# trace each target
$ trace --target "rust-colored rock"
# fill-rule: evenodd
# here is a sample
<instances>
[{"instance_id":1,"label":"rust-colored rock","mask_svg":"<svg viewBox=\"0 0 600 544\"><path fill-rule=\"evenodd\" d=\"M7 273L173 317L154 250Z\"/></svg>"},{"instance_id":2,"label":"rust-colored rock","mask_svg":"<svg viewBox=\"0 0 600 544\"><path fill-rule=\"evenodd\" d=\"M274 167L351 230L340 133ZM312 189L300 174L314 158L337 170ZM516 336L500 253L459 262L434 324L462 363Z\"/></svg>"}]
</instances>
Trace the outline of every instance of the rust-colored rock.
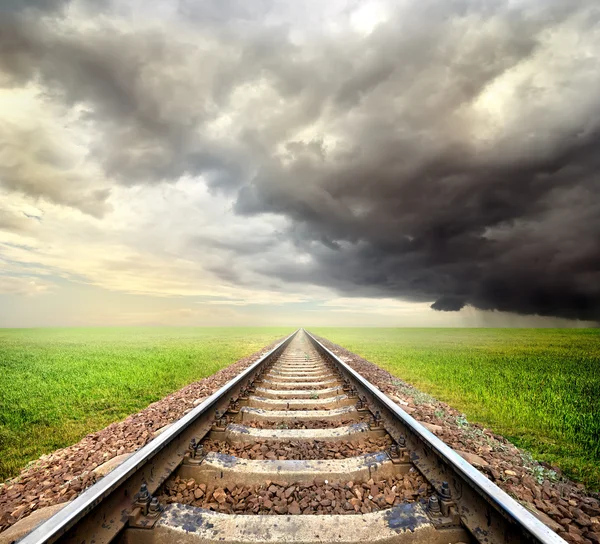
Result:
<instances>
[{"instance_id":1,"label":"rust-colored rock","mask_svg":"<svg viewBox=\"0 0 600 544\"><path fill-rule=\"evenodd\" d=\"M26 517L18 521L7 530L0 534L0 544L10 544L22 538L40 524L52 516L66 506L68 502L62 503L36 510Z\"/></svg>"},{"instance_id":2,"label":"rust-colored rock","mask_svg":"<svg viewBox=\"0 0 600 544\"><path fill-rule=\"evenodd\" d=\"M560 531L563 527L558 523L556 522L550 517L536 508L533 504L527 503L522 503L534 516L551 529L556 532Z\"/></svg>"},{"instance_id":3,"label":"rust-colored rock","mask_svg":"<svg viewBox=\"0 0 600 544\"><path fill-rule=\"evenodd\" d=\"M102 477L108 474L117 467L131 455L130 453L125 453L127 454L118 455L114 457L108 461L96 467L92 472L98 477Z\"/></svg>"},{"instance_id":4,"label":"rust-colored rock","mask_svg":"<svg viewBox=\"0 0 600 544\"><path fill-rule=\"evenodd\" d=\"M154 432L152 436L155 438L160 435L169 428L172 424L172 423L165 425Z\"/></svg>"},{"instance_id":5,"label":"rust-colored rock","mask_svg":"<svg viewBox=\"0 0 600 544\"><path fill-rule=\"evenodd\" d=\"M437 435L444 431L444 429L442 426L426 422L421 422L423 426L424 426L431 432Z\"/></svg>"},{"instance_id":6,"label":"rust-colored rock","mask_svg":"<svg viewBox=\"0 0 600 544\"><path fill-rule=\"evenodd\" d=\"M459 450L455 450L461 457L471 464L475 466L485 467L489 465L489 463L479 456L473 453L468 452Z\"/></svg>"}]
</instances>

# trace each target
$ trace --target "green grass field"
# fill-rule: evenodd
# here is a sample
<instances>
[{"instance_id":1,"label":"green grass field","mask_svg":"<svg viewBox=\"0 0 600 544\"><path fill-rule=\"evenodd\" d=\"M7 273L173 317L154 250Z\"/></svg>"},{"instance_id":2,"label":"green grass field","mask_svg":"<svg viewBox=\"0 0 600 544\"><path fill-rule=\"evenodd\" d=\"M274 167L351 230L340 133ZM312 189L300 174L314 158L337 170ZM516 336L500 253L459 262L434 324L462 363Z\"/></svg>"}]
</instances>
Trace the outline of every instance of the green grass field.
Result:
<instances>
[{"instance_id":1,"label":"green grass field","mask_svg":"<svg viewBox=\"0 0 600 544\"><path fill-rule=\"evenodd\" d=\"M536 458L558 465L565 473L595 489L600 488L600 330L559 329L383 329L315 328L315 332L376 363L406 381L463 411L469 420L483 423L533 453ZM13 476L30 460L42 454L73 443L90 432L117 421L193 381L209 375L292 331L284 328L91 328L87 329L0 329L0 480Z\"/></svg>"},{"instance_id":2,"label":"green grass field","mask_svg":"<svg viewBox=\"0 0 600 544\"><path fill-rule=\"evenodd\" d=\"M568 475L594 489L600 488L600 329L386 329L316 328L312 331L374 362L409 383L464 412L468 420L481 423L511 439L515 443L533 453L536 458L558 466Z\"/></svg>"},{"instance_id":3,"label":"green grass field","mask_svg":"<svg viewBox=\"0 0 600 544\"><path fill-rule=\"evenodd\" d=\"M69 329L0 329L0 481L13 476L29 461L43 454L74 443L87 434L138 411L151 403L192 382L209 375L245 356L254 352L293 331L289 329L262 328L73 328Z\"/></svg>"}]
</instances>

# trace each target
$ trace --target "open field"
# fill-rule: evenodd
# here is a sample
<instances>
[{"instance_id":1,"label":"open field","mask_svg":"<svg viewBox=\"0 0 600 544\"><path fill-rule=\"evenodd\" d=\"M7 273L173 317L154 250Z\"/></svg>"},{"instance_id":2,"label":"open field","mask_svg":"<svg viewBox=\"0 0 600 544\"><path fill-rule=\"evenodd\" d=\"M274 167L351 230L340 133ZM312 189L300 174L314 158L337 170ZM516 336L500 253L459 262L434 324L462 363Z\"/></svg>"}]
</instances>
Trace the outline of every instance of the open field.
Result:
<instances>
[{"instance_id":1,"label":"open field","mask_svg":"<svg viewBox=\"0 0 600 544\"><path fill-rule=\"evenodd\" d=\"M243 357L256 351L292 331L283 328L73 328L69 329L0 329L0 481L15 475L30 460L42 454L71 444L88 434L141 409L181 387L211 374Z\"/></svg>"},{"instance_id":2,"label":"open field","mask_svg":"<svg viewBox=\"0 0 600 544\"><path fill-rule=\"evenodd\" d=\"M313 328L312 331L374 362L409 383L464 412L468 420L482 423L509 438L518 445L532 452L537 459L559 466L567 475L595 489L600 488L600 329L391 329Z\"/></svg>"},{"instance_id":3,"label":"open field","mask_svg":"<svg viewBox=\"0 0 600 544\"><path fill-rule=\"evenodd\" d=\"M570 476L598 489L600 482L600 330L450 329L368 329L316 328L317 333L369 359L408 382L463 411L469 420L481 422L533 452L536 458L558 465ZM0 480L15 475L30 459L78 441L84 435L123 418L191 382L211 374L292 331L282 328L94 328L86 329L0 329Z\"/></svg>"}]
</instances>

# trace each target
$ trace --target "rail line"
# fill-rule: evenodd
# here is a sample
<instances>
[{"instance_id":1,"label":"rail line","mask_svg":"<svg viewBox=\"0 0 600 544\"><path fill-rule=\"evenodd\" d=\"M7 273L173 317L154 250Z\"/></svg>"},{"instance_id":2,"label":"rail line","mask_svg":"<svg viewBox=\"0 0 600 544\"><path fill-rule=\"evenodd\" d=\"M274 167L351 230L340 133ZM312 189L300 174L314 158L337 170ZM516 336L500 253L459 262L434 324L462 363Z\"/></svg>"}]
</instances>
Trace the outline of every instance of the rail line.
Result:
<instances>
[{"instance_id":1,"label":"rail line","mask_svg":"<svg viewBox=\"0 0 600 544\"><path fill-rule=\"evenodd\" d=\"M282 542L313 544L318 542L353 543L359 542L456 544L463 543L533 543L556 544L565 542L317 340L301 328L178 421L19 542L23 544L48 544L53 542L138 544L179 543L271 544Z\"/></svg>"}]
</instances>

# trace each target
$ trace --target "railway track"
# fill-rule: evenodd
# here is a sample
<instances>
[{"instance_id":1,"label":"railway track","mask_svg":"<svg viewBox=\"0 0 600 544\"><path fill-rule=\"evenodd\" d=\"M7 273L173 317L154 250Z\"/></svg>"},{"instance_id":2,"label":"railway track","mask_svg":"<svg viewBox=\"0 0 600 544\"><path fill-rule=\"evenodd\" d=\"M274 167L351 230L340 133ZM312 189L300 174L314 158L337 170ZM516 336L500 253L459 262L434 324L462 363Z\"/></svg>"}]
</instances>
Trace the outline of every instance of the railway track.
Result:
<instances>
[{"instance_id":1,"label":"railway track","mask_svg":"<svg viewBox=\"0 0 600 544\"><path fill-rule=\"evenodd\" d=\"M25 544L57 542L139 544L177 543L181 544L212 543L250 544L335 542L428 543L561 543L565 542L304 330L299 330L211 396L51 518L20 541Z\"/></svg>"}]
</instances>

